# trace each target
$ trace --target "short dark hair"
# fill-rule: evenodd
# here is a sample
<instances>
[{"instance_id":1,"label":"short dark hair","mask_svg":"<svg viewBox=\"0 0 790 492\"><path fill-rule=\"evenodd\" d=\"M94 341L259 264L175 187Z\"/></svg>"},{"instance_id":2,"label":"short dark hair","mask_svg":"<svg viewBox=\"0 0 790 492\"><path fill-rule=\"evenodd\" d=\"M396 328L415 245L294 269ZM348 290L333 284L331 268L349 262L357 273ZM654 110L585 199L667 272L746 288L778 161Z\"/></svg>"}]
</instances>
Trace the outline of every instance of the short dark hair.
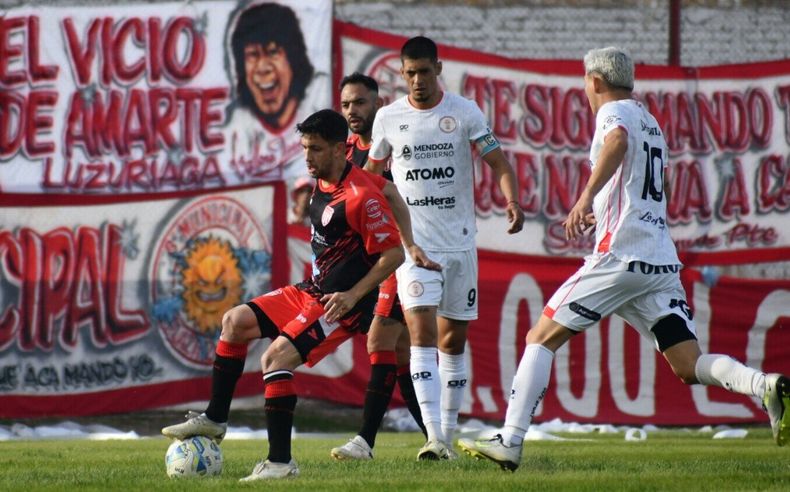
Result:
<instances>
[{"instance_id":1,"label":"short dark hair","mask_svg":"<svg viewBox=\"0 0 790 492\"><path fill-rule=\"evenodd\" d=\"M417 36L406 41L402 47L400 56L402 61L405 58L414 60L426 58L434 62L438 61L438 49L436 44L429 38L422 36Z\"/></svg>"},{"instance_id":2,"label":"short dark hair","mask_svg":"<svg viewBox=\"0 0 790 492\"><path fill-rule=\"evenodd\" d=\"M338 88L341 90L347 85L350 84L360 84L364 86L371 91L378 93L379 89L378 84L375 79L369 76L363 74L359 72L355 72L342 78Z\"/></svg>"},{"instance_id":3,"label":"short dark hair","mask_svg":"<svg viewBox=\"0 0 790 492\"><path fill-rule=\"evenodd\" d=\"M339 113L330 109L324 109L316 112L309 116L302 122L296 125L297 131L303 135L318 135L328 142L333 143L344 143L348 135L348 124L345 118Z\"/></svg>"},{"instance_id":4,"label":"short dark hair","mask_svg":"<svg viewBox=\"0 0 790 492\"><path fill-rule=\"evenodd\" d=\"M284 50L293 73L293 79L289 93L301 101L305 95L306 89L314 74L314 68L307 55L307 49L297 16L291 8L273 3L264 3L252 7L241 12L231 37L231 46L237 80L237 93L240 103L259 116L264 116L258 108L246 83L244 47L249 44L257 43L263 46L273 42Z\"/></svg>"}]
</instances>

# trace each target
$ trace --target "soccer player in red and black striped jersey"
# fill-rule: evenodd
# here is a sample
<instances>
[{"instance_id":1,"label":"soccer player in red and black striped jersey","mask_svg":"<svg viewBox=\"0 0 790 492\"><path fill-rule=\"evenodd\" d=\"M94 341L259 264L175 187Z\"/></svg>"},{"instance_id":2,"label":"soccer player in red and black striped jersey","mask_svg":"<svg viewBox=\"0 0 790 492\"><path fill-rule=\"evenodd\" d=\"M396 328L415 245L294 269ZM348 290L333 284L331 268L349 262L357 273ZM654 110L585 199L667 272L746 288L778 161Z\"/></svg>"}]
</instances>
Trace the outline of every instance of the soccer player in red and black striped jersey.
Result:
<instances>
[{"instance_id":1,"label":"soccer player in red and black striped jersey","mask_svg":"<svg viewBox=\"0 0 790 492\"><path fill-rule=\"evenodd\" d=\"M345 444L331 450L331 457L340 460L365 460L373 458L372 450L378 430L388 406L397 380L402 396L418 426L425 432L409 368L409 353L410 341L397 292L397 283L394 273L380 285L374 320L368 335L367 345L371 366L371 373L366 392L361 429L357 435ZM378 94L378 85L374 78L356 72L343 78L340 83L340 94L341 111L348 123L351 134L347 141L347 160L362 168L366 163L371 142L372 127L375 115L382 102ZM384 177L392 181L390 170L384 170Z\"/></svg>"},{"instance_id":2,"label":"soccer player in red and black striped jersey","mask_svg":"<svg viewBox=\"0 0 790 492\"><path fill-rule=\"evenodd\" d=\"M299 471L291 456L291 436L296 397L293 382L293 371L302 364L313 365L356 333L367 333L371 323L379 285L404 261L403 242L413 260L430 267L430 262L420 248L413 243L408 209L392 183L360 169L345 160L346 120L333 110L320 110L297 125L309 174L317 181L311 197L309 213L312 227L313 272L311 277L303 282L262 295L225 313L213 368L211 399L205 413L190 416L186 422L164 428L161 432L169 437L180 439L201 434L221 441L226 431L230 404L236 384L243 371L248 343L259 338L273 338L272 342L261 357L269 447L268 458L257 464L245 481L283 478L298 475Z\"/></svg>"}]
</instances>

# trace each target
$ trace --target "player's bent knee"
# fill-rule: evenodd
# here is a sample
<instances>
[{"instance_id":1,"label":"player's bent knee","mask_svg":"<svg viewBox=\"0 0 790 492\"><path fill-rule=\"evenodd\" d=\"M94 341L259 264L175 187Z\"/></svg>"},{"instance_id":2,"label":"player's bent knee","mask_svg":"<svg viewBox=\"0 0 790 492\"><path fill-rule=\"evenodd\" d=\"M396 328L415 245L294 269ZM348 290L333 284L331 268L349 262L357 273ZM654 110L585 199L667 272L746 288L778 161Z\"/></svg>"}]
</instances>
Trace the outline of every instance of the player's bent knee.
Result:
<instances>
[{"instance_id":1,"label":"player's bent knee","mask_svg":"<svg viewBox=\"0 0 790 492\"><path fill-rule=\"evenodd\" d=\"M242 341L241 338L248 338L244 336L245 328L243 321L243 317L240 311L240 307L238 306L225 312L222 318L222 326L221 337L226 340L235 341Z\"/></svg>"},{"instance_id":2,"label":"player's bent knee","mask_svg":"<svg viewBox=\"0 0 790 492\"><path fill-rule=\"evenodd\" d=\"M676 314L670 314L657 322L651 330L654 335L660 351L663 353L668 349L682 342L690 340L697 340L696 336L688 329L686 322L683 318ZM681 379L685 379L678 374ZM692 377L693 375L693 367L692 369Z\"/></svg>"}]
</instances>

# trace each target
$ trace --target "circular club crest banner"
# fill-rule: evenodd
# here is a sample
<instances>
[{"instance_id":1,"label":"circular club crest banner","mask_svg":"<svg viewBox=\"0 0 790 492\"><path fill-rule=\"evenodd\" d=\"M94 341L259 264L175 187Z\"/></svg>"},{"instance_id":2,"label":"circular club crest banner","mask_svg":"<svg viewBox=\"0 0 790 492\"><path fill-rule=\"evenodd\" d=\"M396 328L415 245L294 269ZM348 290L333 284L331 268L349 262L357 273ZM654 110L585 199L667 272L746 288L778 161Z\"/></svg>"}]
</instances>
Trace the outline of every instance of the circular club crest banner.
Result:
<instances>
[{"instance_id":1,"label":"circular club crest banner","mask_svg":"<svg viewBox=\"0 0 790 492\"><path fill-rule=\"evenodd\" d=\"M227 310L269 290L271 286L271 246L262 226L251 212L240 202L229 197L212 196L194 200L173 213L157 245L152 263L151 286L152 321L164 339L169 350L186 365L202 368L213 364L216 342L220 336L223 315Z\"/></svg>"}]
</instances>

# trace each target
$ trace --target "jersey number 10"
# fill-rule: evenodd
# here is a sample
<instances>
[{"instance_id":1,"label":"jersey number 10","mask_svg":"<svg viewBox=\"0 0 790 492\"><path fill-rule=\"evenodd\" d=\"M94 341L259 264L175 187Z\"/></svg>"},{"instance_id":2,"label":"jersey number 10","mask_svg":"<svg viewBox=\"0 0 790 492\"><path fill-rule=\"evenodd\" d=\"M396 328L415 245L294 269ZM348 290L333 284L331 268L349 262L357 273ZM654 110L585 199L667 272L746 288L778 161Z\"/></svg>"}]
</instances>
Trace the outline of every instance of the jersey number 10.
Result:
<instances>
[{"instance_id":1,"label":"jersey number 10","mask_svg":"<svg viewBox=\"0 0 790 492\"><path fill-rule=\"evenodd\" d=\"M644 142L643 148L646 153L646 158L645 179L641 198L647 201L648 195L657 202L662 202L664 183L664 162L661 148L650 147L648 143ZM657 180L660 188L657 186Z\"/></svg>"}]
</instances>

